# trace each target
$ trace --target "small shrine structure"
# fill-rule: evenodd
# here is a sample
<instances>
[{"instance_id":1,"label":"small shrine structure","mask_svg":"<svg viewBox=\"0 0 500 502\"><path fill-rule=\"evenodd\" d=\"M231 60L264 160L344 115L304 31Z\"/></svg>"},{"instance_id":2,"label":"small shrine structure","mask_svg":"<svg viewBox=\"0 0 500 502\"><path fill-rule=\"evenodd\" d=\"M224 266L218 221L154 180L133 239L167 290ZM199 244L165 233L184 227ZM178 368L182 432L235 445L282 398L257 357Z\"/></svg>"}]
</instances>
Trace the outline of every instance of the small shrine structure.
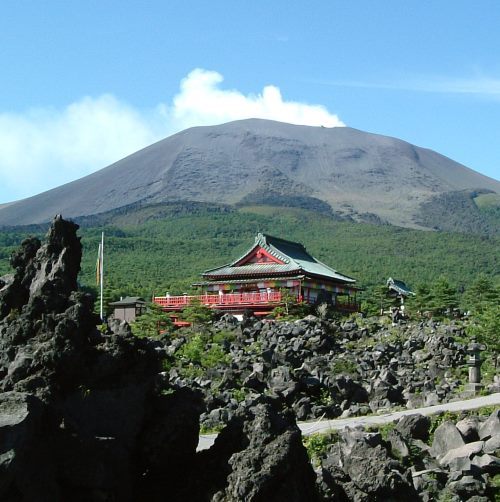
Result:
<instances>
[{"instance_id":1,"label":"small shrine structure","mask_svg":"<svg viewBox=\"0 0 500 502\"><path fill-rule=\"evenodd\" d=\"M415 296L415 293L411 291L405 282L389 277L386 283L388 290L388 297L399 300L400 305L403 305L405 300L412 296Z\"/></svg>"},{"instance_id":2,"label":"small shrine structure","mask_svg":"<svg viewBox=\"0 0 500 502\"><path fill-rule=\"evenodd\" d=\"M146 303L143 298L137 297L128 297L122 298L118 301L109 303L109 306L113 308L113 316L117 319L124 320L128 322L132 322L146 311Z\"/></svg>"},{"instance_id":3,"label":"small shrine structure","mask_svg":"<svg viewBox=\"0 0 500 502\"><path fill-rule=\"evenodd\" d=\"M205 271L202 275L203 281L192 285L201 288L204 294L193 296L176 296L154 297L153 301L167 310L181 310L195 299L206 306L236 314L251 310L257 315L265 315L271 312L276 306L283 305L285 294L296 301L312 304L327 302L340 311L359 311L359 304L356 299L356 294L359 289L355 285L355 279L340 273L312 257L302 244L260 233L256 237L253 245L240 257L228 264Z\"/></svg>"}]
</instances>

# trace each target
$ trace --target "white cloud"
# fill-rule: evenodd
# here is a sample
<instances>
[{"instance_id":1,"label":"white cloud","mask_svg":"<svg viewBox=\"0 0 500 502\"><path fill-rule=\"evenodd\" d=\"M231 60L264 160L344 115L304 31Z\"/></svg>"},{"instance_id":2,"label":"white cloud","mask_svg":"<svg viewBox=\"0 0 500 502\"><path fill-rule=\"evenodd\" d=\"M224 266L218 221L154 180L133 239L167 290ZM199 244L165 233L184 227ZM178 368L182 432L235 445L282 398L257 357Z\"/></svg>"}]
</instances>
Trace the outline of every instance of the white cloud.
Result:
<instances>
[{"instance_id":1,"label":"white cloud","mask_svg":"<svg viewBox=\"0 0 500 502\"><path fill-rule=\"evenodd\" d=\"M195 68L181 83L181 92L174 98L172 116L175 124L183 128L195 125L206 125L253 117L276 120L295 124L331 127L344 125L336 115L332 115L325 107L283 100L279 88L271 85L265 86L261 94L247 96L236 90L223 90L218 87L224 79L219 73Z\"/></svg>"},{"instance_id":2,"label":"white cloud","mask_svg":"<svg viewBox=\"0 0 500 502\"><path fill-rule=\"evenodd\" d=\"M97 98L87 97L68 106L63 110L43 109L31 110L24 114L0 114L0 202L34 194L85 175L146 145L156 139L153 129L140 113L110 95L104 95Z\"/></svg>"},{"instance_id":3,"label":"white cloud","mask_svg":"<svg viewBox=\"0 0 500 502\"><path fill-rule=\"evenodd\" d=\"M196 68L181 81L179 93L173 98L171 104L159 103L155 109L146 111L137 109L111 95L84 98L69 105L63 109L42 109L30 110L23 114L0 113L0 203L32 195L88 174L128 155L170 134L191 126L216 124L244 118L263 118L304 125L344 126L338 117L332 114L323 106L283 100L280 89L271 85L265 87L260 94L245 95L237 90L227 90L219 88L224 78L219 73Z\"/></svg>"},{"instance_id":4,"label":"white cloud","mask_svg":"<svg viewBox=\"0 0 500 502\"><path fill-rule=\"evenodd\" d=\"M465 94L477 96L486 99L491 99L497 101L500 96L500 79L487 77L455 78L432 76L410 78L406 77L402 79L395 78L387 81L335 81L313 80L317 84L345 87L376 89L401 90L405 91L435 93L458 94Z\"/></svg>"},{"instance_id":5,"label":"white cloud","mask_svg":"<svg viewBox=\"0 0 500 502\"><path fill-rule=\"evenodd\" d=\"M408 88L428 92L453 93L460 94L471 94L486 97L500 97L500 79L484 77L476 77L474 78L433 78L417 80L408 83Z\"/></svg>"}]
</instances>

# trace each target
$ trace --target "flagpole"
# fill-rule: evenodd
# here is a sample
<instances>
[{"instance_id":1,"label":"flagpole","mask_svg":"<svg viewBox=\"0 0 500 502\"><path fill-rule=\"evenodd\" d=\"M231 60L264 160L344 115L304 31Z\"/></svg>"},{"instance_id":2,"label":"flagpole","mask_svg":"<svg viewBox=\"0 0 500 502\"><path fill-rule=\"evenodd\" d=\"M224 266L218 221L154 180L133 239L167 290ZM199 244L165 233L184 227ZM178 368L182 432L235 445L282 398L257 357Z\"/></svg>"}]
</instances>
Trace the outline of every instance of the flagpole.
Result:
<instances>
[{"instance_id":1,"label":"flagpole","mask_svg":"<svg viewBox=\"0 0 500 502\"><path fill-rule=\"evenodd\" d=\"M99 262L100 270L100 305L100 317L102 321L104 321L103 314L103 287L104 257L104 233L103 231L101 236L100 259L100 264Z\"/></svg>"}]
</instances>

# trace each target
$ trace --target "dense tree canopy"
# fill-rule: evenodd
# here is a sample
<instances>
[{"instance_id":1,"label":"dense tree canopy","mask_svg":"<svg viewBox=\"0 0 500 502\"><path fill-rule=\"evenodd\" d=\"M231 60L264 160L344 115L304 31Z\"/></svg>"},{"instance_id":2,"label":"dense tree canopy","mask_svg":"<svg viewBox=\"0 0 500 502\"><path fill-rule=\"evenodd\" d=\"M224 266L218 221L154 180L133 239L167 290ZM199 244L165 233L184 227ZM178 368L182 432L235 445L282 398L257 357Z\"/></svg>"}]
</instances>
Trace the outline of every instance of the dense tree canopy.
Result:
<instances>
[{"instance_id":1,"label":"dense tree canopy","mask_svg":"<svg viewBox=\"0 0 500 502\"><path fill-rule=\"evenodd\" d=\"M444 302L445 308L456 304L455 294L465 293L460 303L463 309L469 308L462 300L478 298L476 288L491 287L474 284L479 273L494 287L500 280L500 239L493 237L412 230L385 225L373 225L339 221L327 215L296 208L259 206L237 210L216 206L188 205L184 203L140 208L131 212L118 212L103 219L93 218L83 223L80 232L84 249L80 285L95 290L95 258L101 231L105 231L105 298L107 302L117 300L122 296L141 296L149 300L153 295L180 294L190 291L190 285L199 280L201 271L229 262L247 249L253 242L255 234L260 231L302 242L314 256L342 273L355 277L363 290L359 297L376 312L380 309L380 296L376 289L384 286L389 276L404 280L417 294L415 301L420 309L434 309ZM41 227L0 231L0 275L10 271L8 260L11 253L28 233L42 233ZM437 305L430 304L425 289L432 289ZM437 291L438 277L448 281L448 287L441 281L441 290Z\"/></svg>"}]
</instances>

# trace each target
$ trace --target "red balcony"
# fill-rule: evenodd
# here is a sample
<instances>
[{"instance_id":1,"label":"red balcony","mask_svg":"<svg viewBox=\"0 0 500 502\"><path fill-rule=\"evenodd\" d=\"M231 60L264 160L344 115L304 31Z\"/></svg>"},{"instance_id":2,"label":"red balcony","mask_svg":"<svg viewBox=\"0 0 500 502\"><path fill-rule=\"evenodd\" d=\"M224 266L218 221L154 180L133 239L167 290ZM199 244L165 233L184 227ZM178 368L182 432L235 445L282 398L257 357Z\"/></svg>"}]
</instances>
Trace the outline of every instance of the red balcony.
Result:
<instances>
[{"instance_id":1,"label":"red balcony","mask_svg":"<svg viewBox=\"0 0 500 502\"><path fill-rule=\"evenodd\" d=\"M282 295L280 291L272 291L268 292L257 292L218 294L170 296L154 297L153 302L157 304L167 311L178 311L182 310L193 302L200 302L201 304L215 309L233 311L237 310L254 309L255 312L259 311L268 313L274 308L282 303ZM360 304L353 299L345 301L337 301L335 305L335 310L346 312L358 312L360 309ZM300 296L297 301L303 301Z\"/></svg>"},{"instance_id":2,"label":"red balcony","mask_svg":"<svg viewBox=\"0 0 500 502\"><path fill-rule=\"evenodd\" d=\"M277 305L281 302L281 292L277 291L268 292L255 292L241 293L215 294L193 295L154 297L152 301L167 310L181 310L193 302L199 302L203 305L215 308L223 309L232 307L249 308L256 306Z\"/></svg>"}]
</instances>

